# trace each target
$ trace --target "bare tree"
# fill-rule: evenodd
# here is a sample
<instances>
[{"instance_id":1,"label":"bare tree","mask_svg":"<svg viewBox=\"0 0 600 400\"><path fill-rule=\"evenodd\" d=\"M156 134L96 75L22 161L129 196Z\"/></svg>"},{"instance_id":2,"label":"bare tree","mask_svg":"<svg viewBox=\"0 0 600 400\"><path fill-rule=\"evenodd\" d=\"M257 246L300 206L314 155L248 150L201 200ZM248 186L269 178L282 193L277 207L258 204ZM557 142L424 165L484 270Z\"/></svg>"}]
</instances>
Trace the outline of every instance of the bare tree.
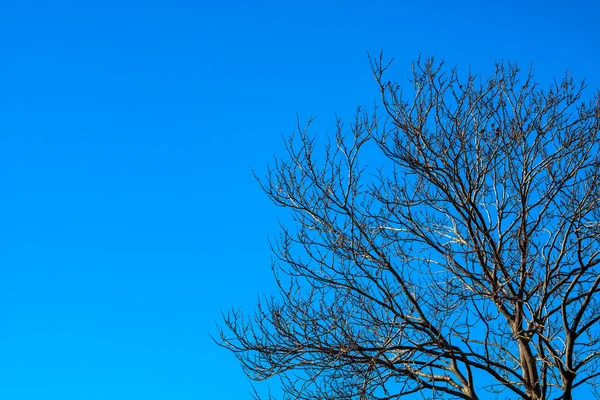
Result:
<instances>
[{"instance_id":1,"label":"bare tree","mask_svg":"<svg viewBox=\"0 0 600 400\"><path fill-rule=\"evenodd\" d=\"M289 138L286 158L277 159L260 185L275 204L289 209L297 229L282 228L282 235L273 245L279 295L262 299L253 318L233 310L223 318L220 343L236 354L249 378L259 381L279 375L286 399L396 399L415 392L426 398L476 399L480 398L571 399L576 388L591 392L600 373L600 101L597 93L590 102L582 101L583 86L568 76L544 89L514 64L500 63L489 78L460 73L430 59L415 61L407 89L383 78L389 66L381 57L370 60L381 94L384 117L360 109L350 127L338 121L336 133L323 145L308 130L310 123Z\"/></svg>"}]
</instances>

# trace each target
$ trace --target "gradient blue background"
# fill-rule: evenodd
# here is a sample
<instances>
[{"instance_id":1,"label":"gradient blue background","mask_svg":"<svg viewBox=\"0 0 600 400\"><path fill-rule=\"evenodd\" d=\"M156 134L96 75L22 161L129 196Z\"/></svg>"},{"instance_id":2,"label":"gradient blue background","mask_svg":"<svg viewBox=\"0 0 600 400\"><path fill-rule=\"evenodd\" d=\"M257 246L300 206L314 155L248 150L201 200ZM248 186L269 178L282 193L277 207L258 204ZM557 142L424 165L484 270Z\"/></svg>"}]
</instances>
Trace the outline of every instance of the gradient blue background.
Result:
<instances>
[{"instance_id":1,"label":"gradient blue background","mask_svg":"<svg viewBox=\"0 0 600 400\"><path fill-rule=\"evenodd\" d=\"M418 53L433 54L465 69L491 71L494 59L516 60L527 68L532 61L539 80L546 83L570 68L577 79L587 77L591 91L600 87L600 9L596 1L428 2L378 1L238 1L234 2L132 1L2 1L0 13L0 400L248 399L249 385L233 357L210 341L222 309L239 306L251 311L258 293L273 290L267 237L276 235L278 210L269 204L249 172L252 165L261 174L274 154L282 152L281 134L294 130L297 112L302 120L317 115L317 128L332 131L335 113L349 119L358 104L370 106L378 96L365 53L383 49L396 59L394 77L403 81Z\"/></svg>"}]
</instances>

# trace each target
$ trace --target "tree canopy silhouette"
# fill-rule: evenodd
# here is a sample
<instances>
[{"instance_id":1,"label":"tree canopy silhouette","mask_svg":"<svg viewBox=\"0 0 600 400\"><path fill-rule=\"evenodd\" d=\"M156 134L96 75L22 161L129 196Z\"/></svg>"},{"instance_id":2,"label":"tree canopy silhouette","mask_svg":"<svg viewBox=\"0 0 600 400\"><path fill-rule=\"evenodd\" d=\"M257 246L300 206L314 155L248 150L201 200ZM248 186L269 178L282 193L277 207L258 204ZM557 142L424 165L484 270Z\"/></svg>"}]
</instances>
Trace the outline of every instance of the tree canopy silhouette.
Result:
<instances>
[{"instance_id":1,"label":"tree canopy silhouette","mask_svg":"<svg viewBox=\"0 0 600 400\"><path fill-rule=\"evenodd\" d=\"M380 114L360 109L349 127L339 120L334 134L321 146L322 137L310 134L310 122L287 139L287 156L276 160L260 183L272 202L289 210L295 226L281 228L281 236L272 243L279 294L262 298L253 316L230 310L219 329L221 344L236 354L248 376L257 381L279 376L286 399L395 399L417 392L428 398L476 399L480 398L571 399L577 386L592 391L600 372L600 100L597 93L584 102L584 86L568 75L547 88L541 88L530 71L522 72L516 64L498 63L490 76L463 75L430 58L415 61L407 87L386 79L389 64L381 57L371 58L373 74L381 92ZM376 147L380 156L371 156Z\"/></svg>"}]
</instances>

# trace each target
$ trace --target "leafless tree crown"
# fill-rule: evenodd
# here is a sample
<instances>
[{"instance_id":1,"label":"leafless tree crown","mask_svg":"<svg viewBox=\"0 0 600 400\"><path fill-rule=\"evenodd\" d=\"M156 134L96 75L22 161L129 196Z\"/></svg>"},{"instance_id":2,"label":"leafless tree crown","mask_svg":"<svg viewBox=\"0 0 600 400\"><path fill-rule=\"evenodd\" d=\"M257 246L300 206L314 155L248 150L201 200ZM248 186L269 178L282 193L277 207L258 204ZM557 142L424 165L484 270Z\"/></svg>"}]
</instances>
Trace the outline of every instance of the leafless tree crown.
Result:
<instances>
[{"instance_id":1,"label":"leafless tree crown","mask_svg":"<svg viewBox=\"0 0 600 400\"><path fill-rule=\"evenodd\" d=\"M350 126L338 121L336 133L323 145L309 132L310 122L289 138L286 157L276 161L260 184L274 203L290 210L296 229L283 228L280 238L272 244L279 294L260 301L253 317L234 311L224 315L220 343L237 355L247 375L255 381L280 376L286 399L395 399L415 393L427 398L485 399L571 399L578 387L591 394L600 373L600 156L600 101L597 94L587 103L582 98L584 87L568 75L546 89L539 87L531 72L522 72L515 64L499 63L491 77L463 76L430 58L414 62L408 87L383 79L389 66L381 57L370 60L380 91L382 116L360 109ZM376 147L379 157L371 157Z\"/></svg>"}]
</instances>

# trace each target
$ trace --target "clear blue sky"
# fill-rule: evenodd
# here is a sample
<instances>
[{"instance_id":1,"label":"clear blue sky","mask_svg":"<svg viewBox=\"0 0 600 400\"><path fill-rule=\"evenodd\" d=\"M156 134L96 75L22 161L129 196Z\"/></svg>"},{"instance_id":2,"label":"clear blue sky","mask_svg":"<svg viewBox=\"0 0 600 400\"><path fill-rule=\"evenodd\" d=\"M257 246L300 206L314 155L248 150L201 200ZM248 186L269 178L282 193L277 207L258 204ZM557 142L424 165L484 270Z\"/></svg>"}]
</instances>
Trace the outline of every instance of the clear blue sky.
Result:
<instances>
[{"instance_id":1,"label":"clear blue sky","mask_svg":"<svg viewBox=\"0 0 600 400\"><path fill-rule=\"evenodd\" d=\"M570 68L576 78L587 77L591 89L600 88L600 9L596 1L424 2L384 1L239 1L235 2L175 1L2 1L0 13L0 398L13 400L248 399L249 385L231 354L215 346L209 337L223 309L240 306L251 311L258 293L272 290L267 237L276 235L278 210L269 204L249 172L252 165L261 173L274 153L282 153L280 135L293 130L297 117L318 116L318 128L332 129L335 114L350 118L358 104L371 105L377 96L365 52L383 49L396 59L396 79L404 80L410 63L419 53L433 54L463 68L489 72L494 60L515 60L527 67L532 61L540 80L548 80Z\"/></svg>"}]
</instances>

